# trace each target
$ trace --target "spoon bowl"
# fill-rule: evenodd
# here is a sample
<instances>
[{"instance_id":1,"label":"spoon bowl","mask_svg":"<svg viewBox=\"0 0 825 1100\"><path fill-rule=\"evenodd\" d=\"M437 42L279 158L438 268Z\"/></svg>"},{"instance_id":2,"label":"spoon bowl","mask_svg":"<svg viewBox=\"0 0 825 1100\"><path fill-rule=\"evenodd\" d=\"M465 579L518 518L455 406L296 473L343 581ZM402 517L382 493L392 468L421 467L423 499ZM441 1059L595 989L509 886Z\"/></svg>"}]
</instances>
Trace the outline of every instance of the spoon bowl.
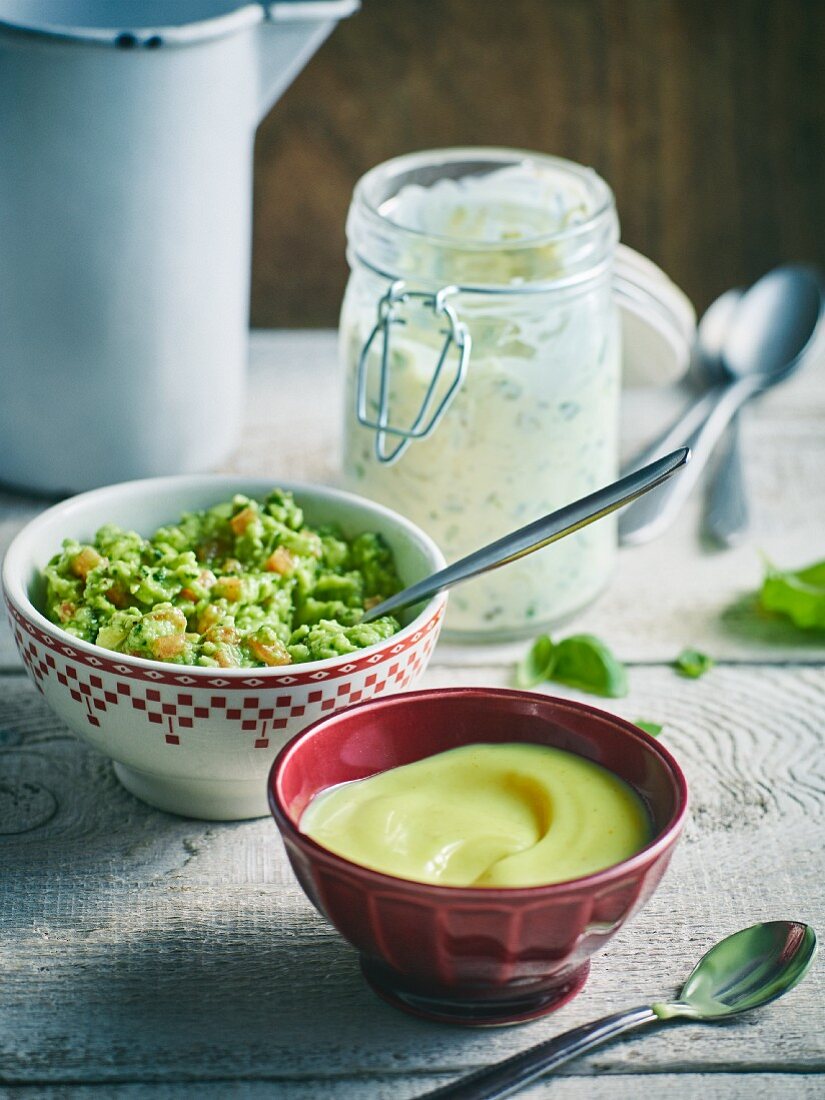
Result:
<instances>
[{"instance_id":1,"label":"spoon bowl","mask_svg":"<svg viewBox=\"0 0 825 1100\"><path fill-rule=\"evenodd\" d=\"M822 284L819 275L811 268L800 265L787 265L769 272L742 295L733 313L721 353L721 365L728 376L734 379L751 374L761 378L765 387L785 379L797 369L814 341L823 310Z\"/></svg>"},{"instance_id":2,"label":"spoon bowl","mask_svg":"<svg viewBox=\"0 0 825 1100\"><path fill-rule=\"evenodd\" d=\"M753 925L722 940L705 954L685 982L678 1001L671 1004L653 1004L653 1009L660 1019L682 1016L703 1020L726 1018L763 1005L778 998L798 983L810 967L816 951L816 935L811 927L797 922L776 921Z\"/></svg>"}]
</instances>

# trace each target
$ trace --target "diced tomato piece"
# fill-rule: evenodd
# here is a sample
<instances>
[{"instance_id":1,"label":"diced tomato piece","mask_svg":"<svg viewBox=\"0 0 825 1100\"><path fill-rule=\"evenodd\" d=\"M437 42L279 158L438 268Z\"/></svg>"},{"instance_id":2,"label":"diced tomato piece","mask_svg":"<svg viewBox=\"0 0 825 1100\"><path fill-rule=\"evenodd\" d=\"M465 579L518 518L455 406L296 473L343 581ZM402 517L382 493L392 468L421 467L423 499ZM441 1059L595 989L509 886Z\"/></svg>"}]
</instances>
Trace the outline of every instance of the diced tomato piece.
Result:
<instances>
[{"instance_id":1,"label":"diced tomato piece","mask_svg":"<svg viewBox=\"0 0 825 1100\"><path fill-rule=\"evenodd\" d=\"M291 574L294 570L295 566L295 556L286 548L280 545L267 559L264 564L264 569L267 571L277 573L284 576Z\"/></svg>"},{"instance_id":2,"label":"diced tomato piece","mask_svg":"<svg viewBox=\"0 0 825 1100\"><path fill-rule=\"evenodd\" d=\"M283 644L279 642L269 643L264 643L251 637L247 643L254 656L268 666L278 666L292 663L290 655Z\"/></svg>"},{"instance_id":3,"label":"diced tomato piece","mask_svg":"<svg viewBox=\"0 0 825 1100\"><path fill-rule=\"evenodd\" d=\"M252 507L248 506L239 512L229 520L229 524L236 535L240 536L244 533L249 525L256 517L256 512Z\"/></svg>"},{"instance_id":4,"label":"diced tomato piece","mask_svg":"<svg viewBox=\"0 0 825 1100\"><path fill-rule=\"evenodd\" d=\"M154 657L160 660L167 660L179 655L185 647L186 643L186 638L184 633L175 633L155 639L151 644L151 649Z\"/></svg>"},{"instance_id":5,"label":"diced tomato piece","mask_svg":"<svg viewBox=\"0 0 825 1100\"><path fill-rule=\"evenodd\" d=\"M85 580L90 572L95 568L104 563L105 559L92 547L89 546L84 548L72 559L70 568L73 574L79 578Z\"/></svg>"}]
</instances>

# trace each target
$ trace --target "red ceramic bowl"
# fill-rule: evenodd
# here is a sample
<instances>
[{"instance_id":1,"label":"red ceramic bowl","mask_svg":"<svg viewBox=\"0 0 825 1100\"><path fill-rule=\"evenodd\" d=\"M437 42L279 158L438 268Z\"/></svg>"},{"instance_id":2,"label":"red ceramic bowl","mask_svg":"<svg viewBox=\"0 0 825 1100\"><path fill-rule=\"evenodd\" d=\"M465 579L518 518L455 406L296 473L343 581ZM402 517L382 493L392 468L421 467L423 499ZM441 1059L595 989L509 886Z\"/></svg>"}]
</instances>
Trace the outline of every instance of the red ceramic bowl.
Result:
<instances>
[{"instance_id":1,"label":"red ceramic bowl","mask_svg":"<svg viewBox=\"0 0 825 1100\"><path fill-rule=\"evenodd\" d=\"M664 873L683 826L687 807L687 784L676 761L658 742L630 723L581 703L526 692L477 688L420 691L373 700L322 718L288 743L276 758L269 779L270 805L294 870L309 899L360 953L363 972L377 993L398 1007L430 1018L472 1025L514 1023L550 1012L580 991L589 971L589 960L648 899ZM557 746L597 762L624 779L642 797L654 824L653 840L628 860L586 877L549 885L518 889L436 886L397 878L362 867L326 850L298 831L300 816L312 797L329 786L361 778L459 746L473 743L520 741Z\"/></svg>"}]
</instances>

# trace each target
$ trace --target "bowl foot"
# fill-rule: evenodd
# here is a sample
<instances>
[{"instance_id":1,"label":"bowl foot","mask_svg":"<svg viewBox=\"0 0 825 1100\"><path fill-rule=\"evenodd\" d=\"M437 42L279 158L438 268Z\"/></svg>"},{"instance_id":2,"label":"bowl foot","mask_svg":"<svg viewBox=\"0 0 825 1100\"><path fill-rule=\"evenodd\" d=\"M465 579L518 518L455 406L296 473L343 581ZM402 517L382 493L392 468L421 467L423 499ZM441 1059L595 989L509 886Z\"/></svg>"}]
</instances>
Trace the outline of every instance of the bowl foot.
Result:
<instances>
[{"instance_id":1,"label":"bowl foot","mask_svg":"<svg viewBox=\"0 0 825 1100\"><path fill-rule=\"evenodd\" d=\"M452 997L442 992L428 993L408 988L403 977L375 960L362 957L360 961L363 974L371 988L386 1002L411 1014L435 1021L473 1027L500 1026L527 1022L556 1010L578 994L586 981L590 968L589 961L560 978L557 985L543 986L539 992L523 993L504 990L500 998L490 999L489 994L483 999Z\"/></svg>"},{"instance_id":2,"label":"bowl foot","mask_svg":"<svg viewBox=\"0 0 825 1100\"><path fill-rule=\"evenodd\" d=\"M269 816L265 779L245 780L205 780L164 776L146 772L115 762L114 771L121 784L133 795L152 806L181 816L204 820L241 820Z\"/></svg>"}]
</instances>

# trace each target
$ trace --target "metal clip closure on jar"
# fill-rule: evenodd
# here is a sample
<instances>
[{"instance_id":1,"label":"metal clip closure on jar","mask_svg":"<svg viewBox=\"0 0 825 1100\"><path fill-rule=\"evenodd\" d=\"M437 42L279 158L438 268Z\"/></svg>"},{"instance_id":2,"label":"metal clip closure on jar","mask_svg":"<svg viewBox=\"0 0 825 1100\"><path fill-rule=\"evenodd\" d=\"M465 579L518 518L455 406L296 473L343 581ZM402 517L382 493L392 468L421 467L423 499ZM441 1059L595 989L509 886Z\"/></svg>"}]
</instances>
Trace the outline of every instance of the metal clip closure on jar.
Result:
<instances>
[{"instance_id":1,"label":"metal clip closure on jar","mask_svg":"<svg viewBox=\"0 0 825 1100\"><path fill-rule=\"evenodd\" d=\"M467 326L458 320L455 310L447 301L448 296L459 292L456 286L445 286L434 293L407 289L404 280L395 280L379 301L376 322L362 348L358 362L356 388L356 417L360 424L375 431L375 456L380 463L389 464L397 460L413 440L425 439L435 430L465 378L471 347L471 339ZM445 338L420 407L411 424L407 428L390 422L391 364L390 354L392 325L406 324L400 310L412 300L416 300L432 311L436 321L446 320L448 328L438 330ZM373 344L380 335L382 339L377 387L378 393L378 415L372 418L368 412L368 389L370 354ZM453 373L440 397L436 397L452 347L456 350ZM388 436L398 437L399 441L390 445Z\"/></svg>"}]
</instances>

